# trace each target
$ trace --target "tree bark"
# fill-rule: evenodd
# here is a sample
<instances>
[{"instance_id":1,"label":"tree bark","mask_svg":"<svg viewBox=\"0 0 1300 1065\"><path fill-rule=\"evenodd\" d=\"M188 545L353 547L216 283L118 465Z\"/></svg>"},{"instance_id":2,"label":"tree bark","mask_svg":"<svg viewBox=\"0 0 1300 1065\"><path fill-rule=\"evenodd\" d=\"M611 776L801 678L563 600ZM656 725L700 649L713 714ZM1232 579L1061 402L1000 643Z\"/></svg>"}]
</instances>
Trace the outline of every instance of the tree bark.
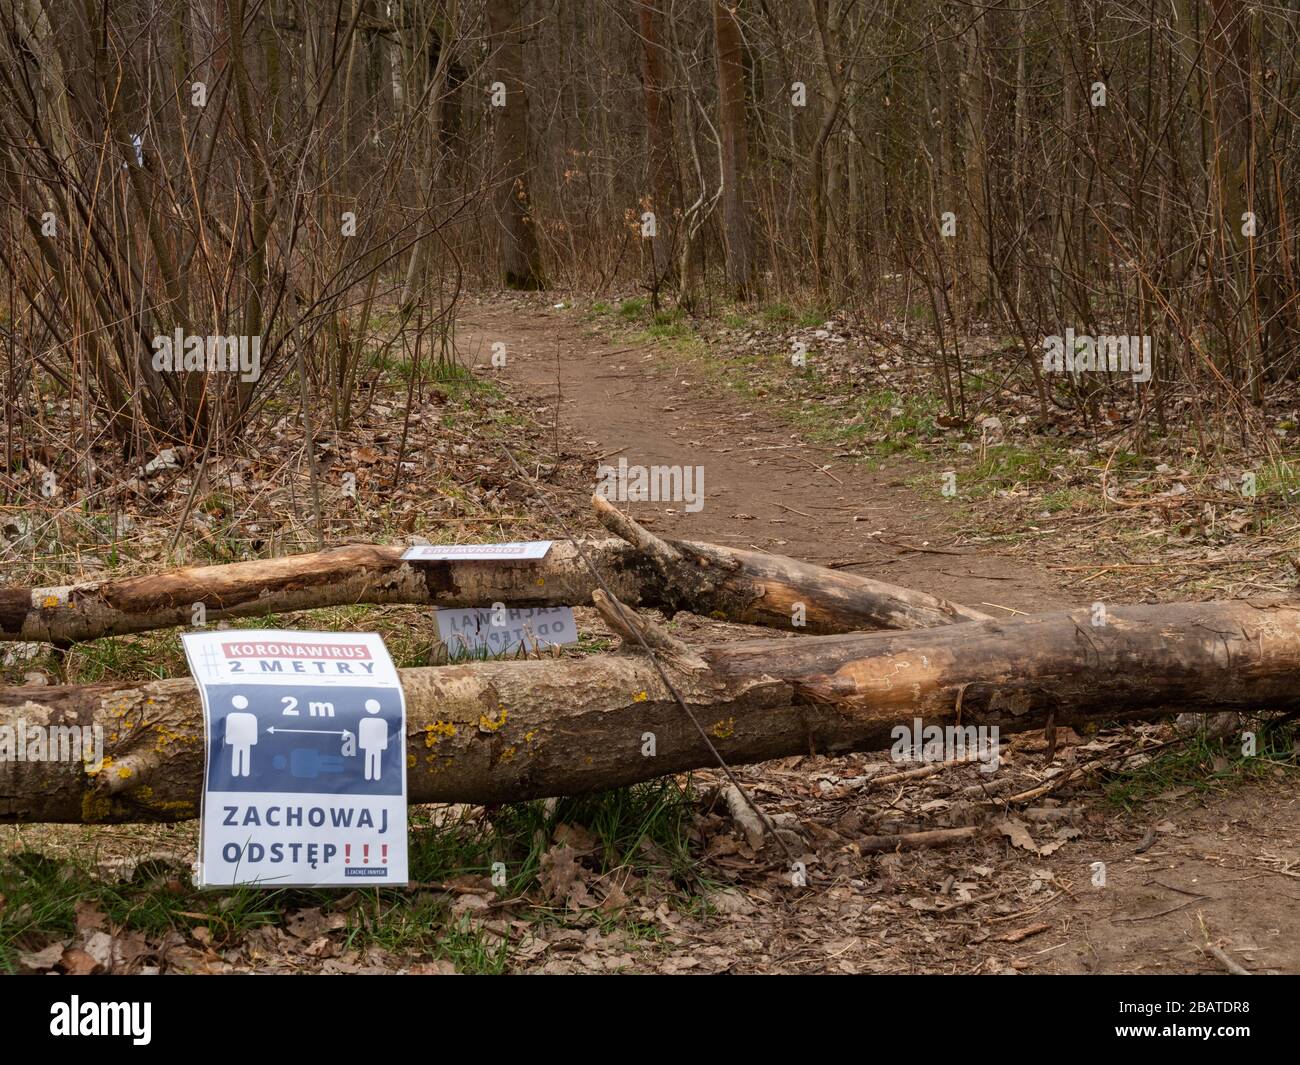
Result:
<instances>
[{"instance_id":1,"label":"tree bark","mask_svg":"<svg viewBox=\"0 0 1300 1065\"><path fill-rule=\"evenodd\" d=\"M459 43L458 6L453 0L438 24L430 28L426 56L429 85L426 123L428 131L425 142L416 150L423 154L423 160L415 165L427 204L434 202L442 185L451 142L455 104L450 98L464 77L451 55ZM414 309L422 289L433 244L432 234L420 238L411 252L399 305L405 313Z\"/></svg>"},{"instance_id":2,"label":"tree bark","mask_svg":"<svg viewBox=\"0 0 1300 1065\"><path fill-rule=\"evenodd\" d=\"M811 15L816 29L821 65L821 77L826 104L826 112L818 129L810 155L809 180L810 216L812 227L810 240L815 278L819 297L825 296L827 271L824 257L827 219L827 185L825 160L827 144L837 125L844 99L844 85L850 71L845 69L832 52L832 42L840 43L843 37L843 15L837 18L834 25L828 24L827 12L821 0L810 0Z\"/></svg>"},{"instance_id":3,"label":"tree bark","mask_svg":"<svg viewBox=\"0 0 1300 1065\"><path fill-rule=\"evenodd\" d=\"M528 100L523 79L523 46L518 12L519 0L490 0L486 9L489 31L496 50L496 78L506 87L505 106L497 109L496 142L497 178L501 183L498 199L501 266L504 282L508 288L531 290L545 288L539 246L529 193L528 127Z\"/></svg>"},{"instance_id":4,"label":"tree bark","mask_svg":"<svg viewBox=\"0 0 1300 1065\"><path fill-rule=\"evenodd\" d=\"M985 126L987 111L985 92L985 38L988 32L982 15L971 20L965 35L965 67L959 79L960 91L967 128L964 156L966 195L970 216L965 223L965 235L968 252L967 267L972 299L967 309L967 318L986 314L991 302L990 245L992 222L988 192L988 140Z\"/></svg>"},{"instance_id":5,"label":"tree bark","mask_svg":"<svg viewBox=\"0 0 1300 1065\"><path fill-rule=\"evenodd\" d=\"M752 290L752 271L750 225L744 198L744 187L748 155L748 138L742 39L738 15L739 0L729 4L722 0L714 0L713 9L717 61L722 169L723 224L726 248L726 267L728 284L737 299L748 299Z\"/></svg>"},{"instance_id":6,"label":"tree bark","mask_svg":"<svg viewBox=\"0 0 1300 1065\"><path fill-rule=\"evenodd\" d=\"M651 239L656 289L673 271L673 236L677 223L677 210L680 205L672 147L672 122L669 98L666 91L662 50L655 7L658 0L638 0L643 86L643 98L647 135L647 163L651 210L655 214L656 234Z\"/></svg>"},{"instance_id":7,"label":"tree bark","mask_svg":"<svg viewBox=\"0 0 1300 1065\"><path fill-rule=\"evenodd\" d=\"M1154 718L1184 711L1293 710L1300 707L1300 609L1242 602L1115 607L1097 628L1088 609L1005 620L975 621L914 632L757 640L693 649L598 593L596 603L613 629L642 633L721 754L733 765L810 752L828 753L888 747L895 725L990 726L1008 732L1101 719ZM408 794L411 802L507 802L616 787L714 764L709 749L646 658L626 653L586 658L489 662L401 671L407 707ZM180 820L196 816L202 777L202 727L199 694L189 680L0 689L0 743L23 727L101 726L106 760L95 774L76 762L0 760L0 822L104 822Z\"/></svg>"},{"instance_id":8,"label":"tree bark","mask_svg":"<svg viewBox=\"0 0 1300 1065\"><path fill-rule=\"evenodd\" d=\"M0 587L0 641L43 641L64 645L105 636L196 624L195 604L202 604L208 621L359 603L470 607L502 602L513 608L588 604L599 585L572 543L557 542L539 562L403 562L401 546L355 545L277 559L178 569L144 577L86 582L54 588ZM614 594L626 602L673 612L680 610L812 634L881 628L919 628L986 616L978 611L912 590L770 554L654 537L599 496L594 499L600 519L624 540L587 541L583 548ZM794 624L798 602L805 606L804 626Z\"/></svg>"}]
</instances>

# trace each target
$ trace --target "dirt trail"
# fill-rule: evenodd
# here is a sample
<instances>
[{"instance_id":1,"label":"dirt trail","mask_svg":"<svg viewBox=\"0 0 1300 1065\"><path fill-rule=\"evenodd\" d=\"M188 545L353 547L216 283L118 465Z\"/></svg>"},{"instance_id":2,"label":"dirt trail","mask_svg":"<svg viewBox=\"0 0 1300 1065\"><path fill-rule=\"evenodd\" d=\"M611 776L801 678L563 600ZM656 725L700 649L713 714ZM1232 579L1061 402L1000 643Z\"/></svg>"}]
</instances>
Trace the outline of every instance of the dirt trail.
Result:
<instances>
[{"instance_id":1,"label":"dirt trail","mask_svg":"<svg viewBox=\"0 0 1300 1065\"><path fill-rule=\"evenodd\" d=\"M709 858L760 905L752 916L685 920L675 926L659 970L909 972L1222 972L1203 944L1221 943L1256 972L1300 972L1294 886L1295 795L1279 778L1207 794L1179 786L1124 813L1093 797L1069 842L1026 853L996 835L958 849L850 859L853 817L887 799L851 791L840 800L826 785L863 771L862 759L794 758L741 770L770 810L792 811L840 860L837 872L822 866L823 887L794 900L757 858ZM736 397L693 378L689 367L651 346L608 342L565 312L511 304L471 306L460 327L461 352L482 368L497 342L506 344L507 367L496 372L504 388L532 402L542 422L556 425L557 450L577 504L599 461L705 466L705 506L690 514L679 504L635 504L628 510L659 533L765 549L824 564L860 563L856 572L947 597L1000 615L999 607L1038 611L1073 603L1049 572L960 537L959 512L903 482L916 474L901 463L882 473L803 443L771 413L747 409ZM954 881L987 904L979 917L959 901L948 918L936 914ZM949 792L915 784L903 807ZM542 971L578 971L573 962L552 959ZM1098 863L1106 863L1105 888L1094 885ZM1040 844L1051 830L1032 824Z\"/></svg>"},{"instance_id":2,"label":"dirt trail","mask_svg":"<svg viewBox=\"0 0 1300 1065\"><path fill-rule=\"evenodd\" d=\"M561 451L582 453L593 480L596 461L704 467L704 509L690 514L679 504L629 504L631 514L661 534L763 549L823 564L857 563L853 571L955 600L999 616L999 607L1037 611L1071 603L1049 574L991 550L953 544L958 534L955 511L943 503L937 480L932 499L904 483L904 472L873 472L862 463L834 457L834 450L804 443L772 413L747 409L719 388L707 388L653 346L612 343L584 329L568 311L477 306L460 323L461 350L480 366L488 363L494 342L506 345L507 365L499 377L504 386L549 408L542 421L551 422L559 394L558 435Z\"/></svg>"}]
</instances>

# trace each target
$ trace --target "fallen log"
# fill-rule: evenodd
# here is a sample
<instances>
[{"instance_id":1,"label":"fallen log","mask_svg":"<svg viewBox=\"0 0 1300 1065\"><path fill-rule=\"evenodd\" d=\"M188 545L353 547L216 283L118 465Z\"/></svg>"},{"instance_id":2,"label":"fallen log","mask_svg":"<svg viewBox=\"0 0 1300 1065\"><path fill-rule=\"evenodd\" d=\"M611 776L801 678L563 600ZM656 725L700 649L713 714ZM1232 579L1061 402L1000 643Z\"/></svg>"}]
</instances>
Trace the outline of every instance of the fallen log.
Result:
<instances>
[{"instance_id":1,"label":"fallen log","mask_svg":"<svg viewBox=\"0 0 1300 1065\"><path fill-rule=\"evenodd\" d=\"M42 641L64 646L101 637L193 624L199 603L208 622L351 604L413 604L437 607L482 607L498 602L517 608L588 604L599 584L572 543L558 541L540 562L403 561L401 546L354 545L276 559L177 569L134 578L87 581L62 587L0 587L0 641ZM593 500L602 522L624 538L585 542L583 549L615 597L630 604L725 618L732 621L791 629L796 604L803 604L805 617L798 631L813 634L884 628L919 628L988 616L937 597L772 554L655 537L597 496Z\"/></svg>"},{"instance_id":2,"label":"fallen log","mask_svg":"<svg viewBox=\"0 0 1300 1065\"><path fill-rule=\"evenodd\" d=\"M896 725L985 726L1008 732L1095 720L1159 717L1185 711L1296 709L1300 704L1300 609L1235 602L1109 608L1105 627L1092 627L1090 610L954 624L925 630L786 639L770 638L693 649L598 593L594 601L609 625L629 636L640 630L720 752L734 765L802 753L887 748ZM505 802L616 787L714 764L710 750L643 654L619 653L587 658L487 662L401 671L408 707L408 792L411 802ZM153 682L0 689L0 743L7 729L99 725L104 731L106 761L96 774L75 763L0 761L0 822L106 822L178 820L196 816L201 785L202 724L198 691L188 678Z\"/></svg>"}]
</instances>

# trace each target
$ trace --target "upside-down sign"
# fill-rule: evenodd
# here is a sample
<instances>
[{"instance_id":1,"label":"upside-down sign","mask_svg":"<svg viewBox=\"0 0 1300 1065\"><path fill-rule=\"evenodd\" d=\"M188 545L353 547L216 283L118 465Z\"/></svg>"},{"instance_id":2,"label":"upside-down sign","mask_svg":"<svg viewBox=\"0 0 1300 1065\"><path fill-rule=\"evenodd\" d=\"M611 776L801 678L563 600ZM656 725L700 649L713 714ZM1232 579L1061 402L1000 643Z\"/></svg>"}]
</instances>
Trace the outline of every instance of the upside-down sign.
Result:
<instances>
[{"instance_id":1,"label":"upside-down sign","mask_svg":"<svg viewBox=\"0 0 1300 1065\"><path fill-rule=\"evenodd\" d=\"M405 885L408 879L405 732L405 704L399 678L381 638L375 633L323 633L270 630L226 630L185 634L183 640L192 673L201 688L205 726L205 773L199 861L200 886Z\"/></svg>"}]
</instances>

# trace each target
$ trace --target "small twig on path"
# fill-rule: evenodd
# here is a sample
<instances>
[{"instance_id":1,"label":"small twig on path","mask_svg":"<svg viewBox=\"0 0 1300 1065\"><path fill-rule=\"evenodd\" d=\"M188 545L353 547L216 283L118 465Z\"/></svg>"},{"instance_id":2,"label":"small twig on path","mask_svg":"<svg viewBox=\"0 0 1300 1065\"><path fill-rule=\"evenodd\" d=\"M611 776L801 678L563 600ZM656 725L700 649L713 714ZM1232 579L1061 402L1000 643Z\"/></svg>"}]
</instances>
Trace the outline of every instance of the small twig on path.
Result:
<instances>
[{"instance_id":1,"label":"small twig on path","mask_svg":"<svg viewBox=\"0 0 1300 1065\"><path fill-rule=\"evenodd\" d=\"M1228 955L1222 948L1207 943L1204 949L1221 963L1231 974L1236 975L1248 976L1252 974Z\"/></svg>"}]
</instances>

